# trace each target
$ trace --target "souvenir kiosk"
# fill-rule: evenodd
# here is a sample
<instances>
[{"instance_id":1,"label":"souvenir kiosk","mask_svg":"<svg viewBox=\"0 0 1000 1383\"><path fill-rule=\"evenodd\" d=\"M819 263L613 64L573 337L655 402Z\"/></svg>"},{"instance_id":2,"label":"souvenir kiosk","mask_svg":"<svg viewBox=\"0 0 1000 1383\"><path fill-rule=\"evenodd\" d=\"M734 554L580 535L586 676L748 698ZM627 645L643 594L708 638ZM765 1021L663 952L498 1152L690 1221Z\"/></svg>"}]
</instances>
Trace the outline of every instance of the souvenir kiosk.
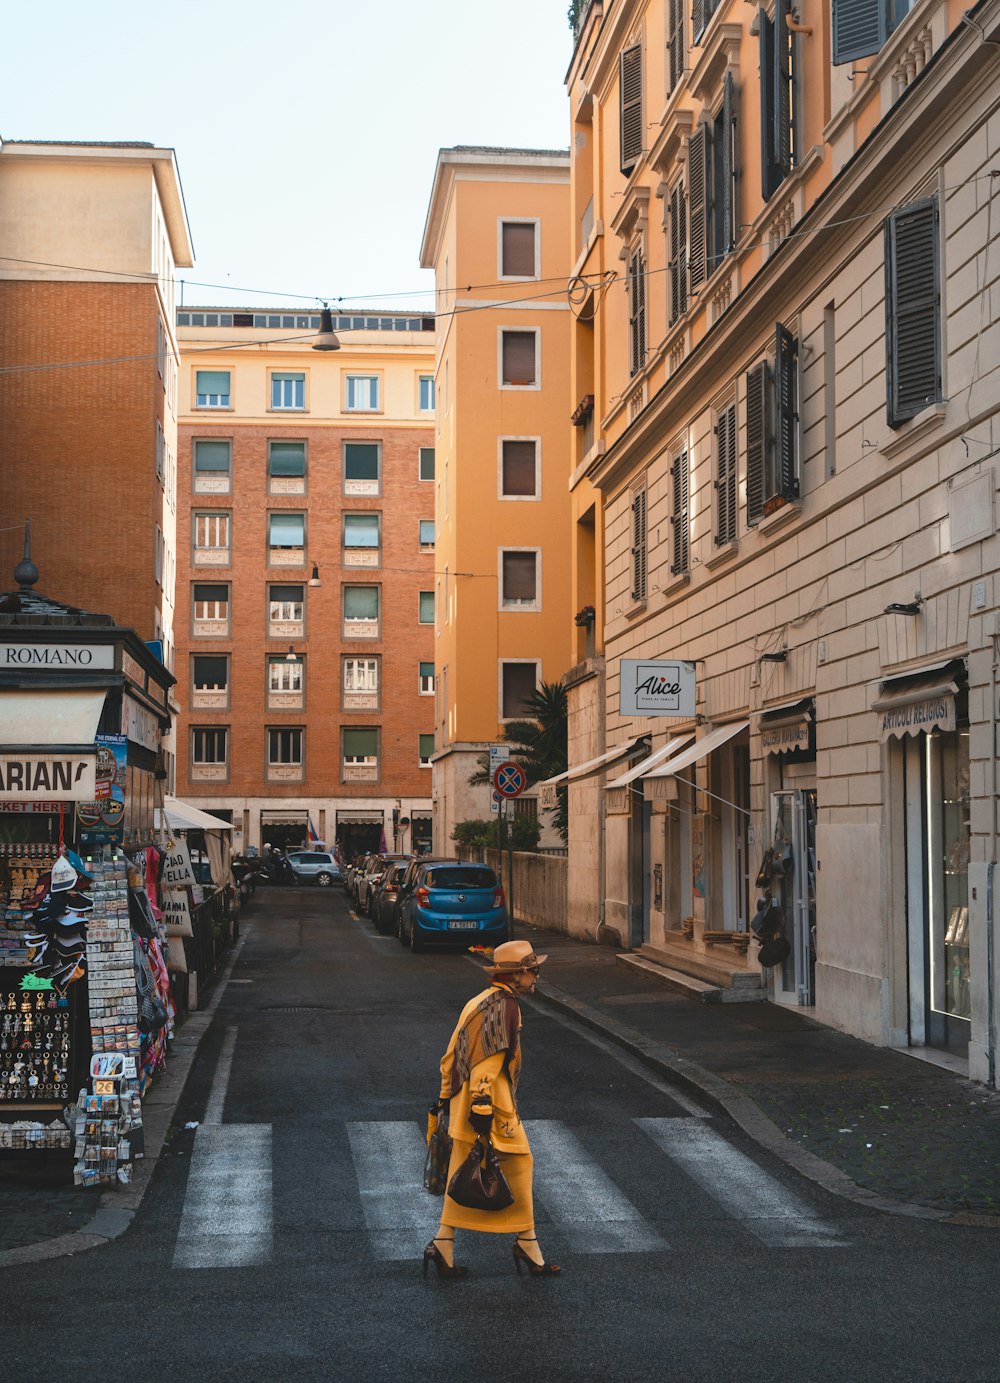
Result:
<instances>
[{"instance_id":1,"label":"souvenir kiosk","mask_svg":"<svg viewBox=\"0 0 1000 1383\"><path fill-rule=\"evenodd\" d=\"M15 572L16 589L0 596L0 1153L63 1149L75 1154L75 1179L81 1186L129 1180L133 1157L141 1155L141 1097L151 1076L162 1063L170 1022L170 992L157 895L159 851L153 832L161 735L169 726L167 693L175 680L133 631L117 626L111 617L75 609L34 591L39 576L27 546Z\"/></svg>"}]
</instances>

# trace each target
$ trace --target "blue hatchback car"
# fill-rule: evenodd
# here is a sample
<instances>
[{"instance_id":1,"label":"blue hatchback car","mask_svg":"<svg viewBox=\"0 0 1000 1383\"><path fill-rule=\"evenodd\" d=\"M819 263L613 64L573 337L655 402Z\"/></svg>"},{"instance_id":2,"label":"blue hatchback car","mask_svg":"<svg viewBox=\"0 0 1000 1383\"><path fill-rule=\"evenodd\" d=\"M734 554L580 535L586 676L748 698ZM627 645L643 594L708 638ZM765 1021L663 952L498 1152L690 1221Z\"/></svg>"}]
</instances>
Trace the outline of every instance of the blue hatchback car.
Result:
<instances>
[{"instance_id":1,"label":"blue hatchback car","mask_svg":"<svg viewBox=\"0 0 1000 1383\"><path fill-rule=\"evenodd\" d=\"M428 943L498 944L507 939L508 919L504 893L493 870L487 866L471 862L440 860L423 863L411 874L406 893L399 907L399 939L404 945L408 941L412 952L422 951Z\"/></svg>"}]
</instances>

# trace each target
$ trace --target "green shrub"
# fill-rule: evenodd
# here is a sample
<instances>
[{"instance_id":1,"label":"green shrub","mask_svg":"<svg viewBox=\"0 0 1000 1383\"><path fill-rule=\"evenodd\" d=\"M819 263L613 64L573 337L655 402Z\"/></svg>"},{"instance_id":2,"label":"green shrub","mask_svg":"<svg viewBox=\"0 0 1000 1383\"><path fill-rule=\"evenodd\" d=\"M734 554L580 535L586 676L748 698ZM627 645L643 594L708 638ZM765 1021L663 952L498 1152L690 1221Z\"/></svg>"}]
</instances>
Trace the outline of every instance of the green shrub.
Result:
<instances>
[{"instance_id":1,"label":"green shrub","mask_svg":"<svg viewBox=\"0 0 1000 1383\"><path fill-rule=\"evenodd\" d=\"M497 843L497 825L496 818L482 820L472 819L455 823L451 838L457 845L469 847L495 848ZM537 850L541 827L536 819L525 816L516 816L507 820L505 824L504 845L509 846L512 837L513 847L516 851L533 852Z\"/></svg>"}]
</instances>

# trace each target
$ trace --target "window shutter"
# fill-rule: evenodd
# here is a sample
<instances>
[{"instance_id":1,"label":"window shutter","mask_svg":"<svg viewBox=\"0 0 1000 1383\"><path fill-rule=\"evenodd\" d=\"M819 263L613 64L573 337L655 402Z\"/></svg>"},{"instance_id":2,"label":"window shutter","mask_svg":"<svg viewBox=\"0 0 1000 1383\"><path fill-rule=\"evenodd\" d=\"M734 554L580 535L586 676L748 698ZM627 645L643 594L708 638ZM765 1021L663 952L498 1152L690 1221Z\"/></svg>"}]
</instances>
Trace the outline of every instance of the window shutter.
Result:
<instances>
[{"instance_id":1,"label":"window shutter","mask_svg":"<svg viewBox=\"0 0 1000 1383\"><path fill-rule=\"evenodd\" d=\"M535 337L533 332L508 331L503 333L502 352L503 383L514 385L531 385L536 382Z\"/></svg>"},{"instance_id":2,"label":"window shutter","mask_svg":"<svg viewBox=\"0 0 1000 1383\"><path fill-rule=\"evenodd\" d=\"M762 5L758 10L759 42L759 71L761 95L761 183L763 199L768 200L781 182L774 164L773 137L775 125L775 61L774 56L775 38L774 25ZM776 6L780 6L781 0L775 0Z\"/></svg>"},{"instance_id":3,"label":"window shutter","mask_svg":"<svg viewBox=\"0 0 1000 1383\"><path fill-rule=\"evenodd\" d=\"M643 144L642 103L642 49L640 43L624 49L620 56L619 65L621 124L621 171L627 175L632 171L642 152Z\"/></svg>"},{"instance_id":4,"label":"window shutter","mask_svg":"<svg viewBox=\"0 0 1000 1383\"><path fill-rule=\"evenodd\" d=\"M897 427L940 397L940 295L938 253L938 202L932 198L890 215L885 224L887 384L887 411L889 426Z\"/></svg>"},{"instance_id":5,"label":"window shutter","mask_svg":"<svg viewBox=\"0 0 1000 1383\"><path fill-rule=\"evenodd\" d=\"M736 167L736 124L738 117L738 92L731 72L727 72L724 79L722 161L723 204L721 211L723 223L722 247L725 255L732 251L738 238L735 189ZM709 269L709 274L716 266L713 262Z\"/></svg>"},{"instance_id":6,"label":"window shutter","mask_svg":"<svg viewBox=\"0 0 1000 1383\"><path fill-rule=\"evenodd\" d=\"M710 11L706 0L693 0L692 17L692 44L697 46L706 26Z\"/></svg>"},{"instance_id":7,"label":"window shutter","mask_svg":"<svg viewBox=\"0 0 1000 1383\"><path fill-rule=\"evenodd\" d=\"M833 65L841 65L878 52L888 37L888 0L832 0Z\"/></svg>"},{"instance_id":8,"label":"window shutter","mask_svg":"<svg viewBox=\"0 0 1000 1383\"><path fill-rule=\"evenodd\" d=\"M686 209L683 183L678 183L671 194L669 208L669 218L671 243L670 284L670 325L687 311L687 278Z\"/></svg>"},{"instance_id":9,"label":"window shutter","mask_svg":"<svg viewBox=\"0 0 1000 1383\"><path fill-rule=\"evenodd\" d=\"M791 121L792 117L791 98L792 65L791 44L792 38L786 22L791 10L790 0L775 0L773 31L773 109L772 158L777 181L775 185L790 174L792 165Z\"/></svg>"},{"instance_id":10,"label":"window shutter","mask_svg":"<svg viewBox=\"0 0 1000 1383\"><path fill-rule=\"evenodd\" d=\"M629 263L630 356L630 375L634 375L642 369L645 362L646 344L645 319L645 267L641 249L637 249L631 257Z\"/></svg>"},{"instance_id":11,"label":"window shutter","mask_svg":"<svg viewBox=\"0 0 1000 1383\"><path fill-rule=\"evenodd\" d=\"M747 391L747 521L749 525L755 524L763 516L764 496L764 475L766 444L766 364L762 362L747 373L746 379Z\"/></svg>"},{"instance_id":12,"label":"window shutter","mask_svg":"<svg viewBox=\"0 0 1000 1383\"><path fill-rule=\"evenodd\" d=\"M679 574L689 571L690 532L689 527L689 483L688 454L686 450L676 456L671 467L672 495L673 560L671 569L674 574Z\"/></svg>"},{"instance_id":13,"label":"window shutter","mask_svg":"<svg viewBox=\"0 0 1000 1383\"><path fill-rule=\"evenodd\" d=\"M644 486L633 493L631 509L632 513L632 581L631 600L637 602L646 600L646 492Z\"/></svg>"},{"instance_id":14,"label":"window shutter","mask_svg":"<svg viewBox=\"0 0 1000 1383\"><path fill-rule=\"evenodd\" d=\"M775 369L776 467L776 493L786 500L795 500L799 494L796 438L797 426L797 391L796 386L797 342L780 322L776 329Z\"/></svg>"},{"instance_id":15,"label":"window shutter","mask_svg":"<svg viewBox=\"0 0 1000 1383\"><path fill-rule=\"evenodd\" d=\"M690 289L694 291L706 279L707 249L707 203L708 171L707 166L708 144L705 126L700 124L690 137L688 147L689 227L689 239L688 260Z\"/></svg>"},{"instance_id":16,"label":"window shutter","mask_svg":"<svg viewBox=\"0 0 1000 1383\"><path fill-rule=\"evenodd\" d=\"M529 440L505 439L502 444L502 492L504 496L534 496L536 492L536 442Z\"/></svg>"},{"instance_id":17,"label":"window shutter","mask_svg":"<svg viewBox=\"0 0 1000 1383\"><path fill-rule=\"evenodd\" d=\"M724 546L736 541L737 535L737 469L736 446L736 407L733 403L720 416L717 425L717 521L716 542L718 546Z\"/></svg>"},{"instance_id":18,"label":"window shutter","mask_svg":"<svg viewBox=\"0 0 1000 1383\"><path fill-rule=\"evenodd\" d=\"M505 551L502 555L502 580L503 584L502 597L504 602L511 601L535 602L537 598L536 565L536 554L532 552L519 552Z\"/></svg>"},{"instance_id":19,"label":"window shutter","mask_svg":"<svg viewBox=\"0 0 1000 1383\"><path fill-rule=\"evenodd\" d=\"M668 59L669 90L673 91L682 76L684 65L684 0L668 0L668 35L667 39Z\"/></svg>"},{"instance_id":20,"label":"window shutter","mask_svg":"<svg viewBox=\"0 0 1000 1383\"><path fill-rule=\"evenodd\" d=\"M503 276L534 277L536 271L535 260L535 228L533 224L518 222L503 222L501 232L502 245L501 250L502 272Z\"/></svg>"}]
</instances>

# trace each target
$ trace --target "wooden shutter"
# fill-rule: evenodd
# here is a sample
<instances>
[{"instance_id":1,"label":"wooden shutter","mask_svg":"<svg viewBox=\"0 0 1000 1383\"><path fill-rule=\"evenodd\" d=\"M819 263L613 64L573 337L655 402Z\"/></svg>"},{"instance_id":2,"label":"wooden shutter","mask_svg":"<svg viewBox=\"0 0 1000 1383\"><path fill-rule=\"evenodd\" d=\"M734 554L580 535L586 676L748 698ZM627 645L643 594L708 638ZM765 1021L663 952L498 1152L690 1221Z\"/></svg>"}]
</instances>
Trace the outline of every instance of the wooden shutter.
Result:
<instances>
[{"instance_id":1,"label":"wooden shutter","mask_svg":"<svg viewBox=\"0 0 1000 1383\"><path fill-rule=\"evenodd\" d=\"M692 44L697 46L706 26L708 18L712 11L707 0L693 0L692 15Z\"/></svg>"},{"instance_id":2,"label":"wooden shutter","mask_svg":"<svg viewBox=\"0 0 1000 1383\"><path fill-rule=\"evenodd\" d=\"M641 156L643 144L642 101L642 44L636 44L624 49L619 58L621 155L621 171L626 175L630 173Z\"/></svg>"},{"instance_id":3,"label":"wooden shutter","mask_svg":"<svg viewBox=\"0 0 1000 1383\"><path fill-rule=\"evenodd\" d=\"M787 26L787 21L791 8L790 0L775 0L773 31L773 90L774 94L772 118L772 160L779 182L790 174L792 165L792 52L791 48L792 36Z\"/></svg>"},{"instance_id":4,"label":"wooden shutter","mask_svg":"<svg viewBox=\"0 0 1000 1383\"><path fill-rule=\"evenodd\" d=\"M523 602L534 602L537 598L536 565L536 554L532 552L506 551L502 553L502 597L503 603L518 601Z\"/></svg>"},{"instance_id":5,"label":"wooden shutter","mask_svg":"<svg viewBox=\"0 0 1000 1383\"><path fill-rule=\"evenodd\" d=\"M644 485L633 492L631 506L632 542L631 550L632 566L632 582L631 599L635 602L646 600L646 493Z\"/></svg>"},{"instance_id":6,"label":"wooden shutter","mask_svg":"<svg viewBox=\"0 0 1000 1383\"><path fill-rule=\"evenodd\" d=\"M675 322L687 311L687 271L686 207L683 183L677 183L670 196L669 211L670 241L670 325Z\"/></svg>"},{"instance_id":7,"label":"wooden shutter","mask_svg":"<svg viewBox=\"0 0 1000 1383\"><path fill-rule=\"evenodd\" d=\"M673 548L671 571L676 575L689 571L690 535L689 512L689 476L688 453L685 449L674 458L671 468L672 492L672 512L671 516Z\"/></svg>"},{"instance_id":8,"label":"wooden shutter","mask_svg":"<svg viewBox=\"0 0 1000 1383\"><path fill-rule=\"evenodd\" d=\"M709 181L707 162L708 154L708 141L705 126L700 124L690 137L688 147L689 229L688 265L690 289L694 290L706 280L708 219L707 214L707 196Z\"/></svg>"},{"instance_id":9,"label":"wooden shutter","mask_svg":"<svg viewBox=\"0 0 1000 1383\"><path fill-rule=\"evenodd\" d=\"M535 332L504 331L502 342L503 384L526 386L536 383Z\"/></svg>"},{"instance_id":10,"label":"wooden shutter","mask_svg":"<svg viewBox=\"0 0 1000 1383\"><path fill-rule=\"evenodd\" d=\"M761 183L763 200L768 200L781 182L775 167L773 135L775 124L775 61L774 56L775 38L774 25L763 6L758 7L759 44L759 70L761 97Z\"/></svg>"},{"instance_id":11,"label":"wooden shutter","mask_svg":"<svg viewBox=\"0 0 1000 1383\"><path fill-rule=\"evenodd\" d=\"M766 364L762 362L749 371L746 377L747 397L747 525L755 524L763 516L765 479L766 431Z\"/></svg>"},{"instance_id":12,"label":"wooden shutter","mask_svg":"<svg viewBox=\"0 0 1000 1383\"><path fill-rule=\"evenodd\" d=\"M637 373L644 367L646 350L645 299L645 266L641 249L637 249L630 258L629 265L630 358L630 376Z\"/></svg>"},{"instance_id":13,"label":"wooden shutter","mask_svg":"<svg viewBox=\"0 0 1000 1383\"><path fill-rule=\"evenodd\" d=\"M668 31L667 36L669 91L673 91L682 76L684 68L684 0L667 0L667 13Z\"/></svg>"},{"instance_id":14,"label":"wooden shutter","mask_svg":"<svg viewBox=\"0 0 1000 1383\"><path fill-rule=\"evenodd\" d=\"M502 444L502 495L507 496L534 496L536 492L536 443L531 440L505 439Z\"/></svg>"},{"instance_id":15,"label":"wooden shutter","mask_svg":"<svg viewBox=\"0 0 1000 1383\"><path fill-rule=\"evenodd\" d=\"M832 0L833 65L841 65L878 52L886 40L889 31L888 18L888 0Z\"/></svg>"},{"instance_id":16,"label":"wooden shutter","mask_svg":"<svg viewBox=\"0 0 1000 1383\"><path fill-rule=\"evenodd\" d=\"M720 415L716 427L717 449L717 514L716 545L723 546L735 542L737 537L737 461L736 438L736 405L732 404Z\"/></svg>"},{"instance_id":17,"label":"wooden shutter","mask_svg":"<svg viewBox=\"0 0 1000 1383\"><path fill-rule=\"evenodd\" d=\"M889 426L896 427L941 397L940 294L938 254L939 210L936 198L915 204L891 215L885 222L887 385L887 413Z\"/></svg>"},{"instance_id":18,"label":"wooden shutter","mask_svg":"<svg viewBox=\"0 0 1000 1383\"><path fill-rule=\"evenodd\" d=\"M731 252L738 238L735 181L737 174L736 164L738 103L738 92L731 72L726 72L724 83L722 145L721 153L722 163L722 187L723 203L721 208L714 208L717 215L721 210L723 229L720 242L724 255ZM709 269L709 274L716 266L713 262Z\"/></svg>"},{"instance_id":19,"label":"wooden shutter","mask_svg":"<svg viewBox=\"0 0 1000 1383\"><path fill-rule=\"evenodd\" d=\"M535 255L535 227L533 223L513 222L503 222L501 229L501 266L503 277L534 277L536 272Z\"/></svg>"},{"instance_id":20,"label":"wooden shutter","mask_svg":"<svg viewBox=\"0 0 1000 1383\"><path fill-rule=\"evenodd\" d=\"M797 342L780 322L776 328L775 367L775 403L776 493L786 500L798 499L799 489L797 458Z\"/></svg>"}]
</instances>

